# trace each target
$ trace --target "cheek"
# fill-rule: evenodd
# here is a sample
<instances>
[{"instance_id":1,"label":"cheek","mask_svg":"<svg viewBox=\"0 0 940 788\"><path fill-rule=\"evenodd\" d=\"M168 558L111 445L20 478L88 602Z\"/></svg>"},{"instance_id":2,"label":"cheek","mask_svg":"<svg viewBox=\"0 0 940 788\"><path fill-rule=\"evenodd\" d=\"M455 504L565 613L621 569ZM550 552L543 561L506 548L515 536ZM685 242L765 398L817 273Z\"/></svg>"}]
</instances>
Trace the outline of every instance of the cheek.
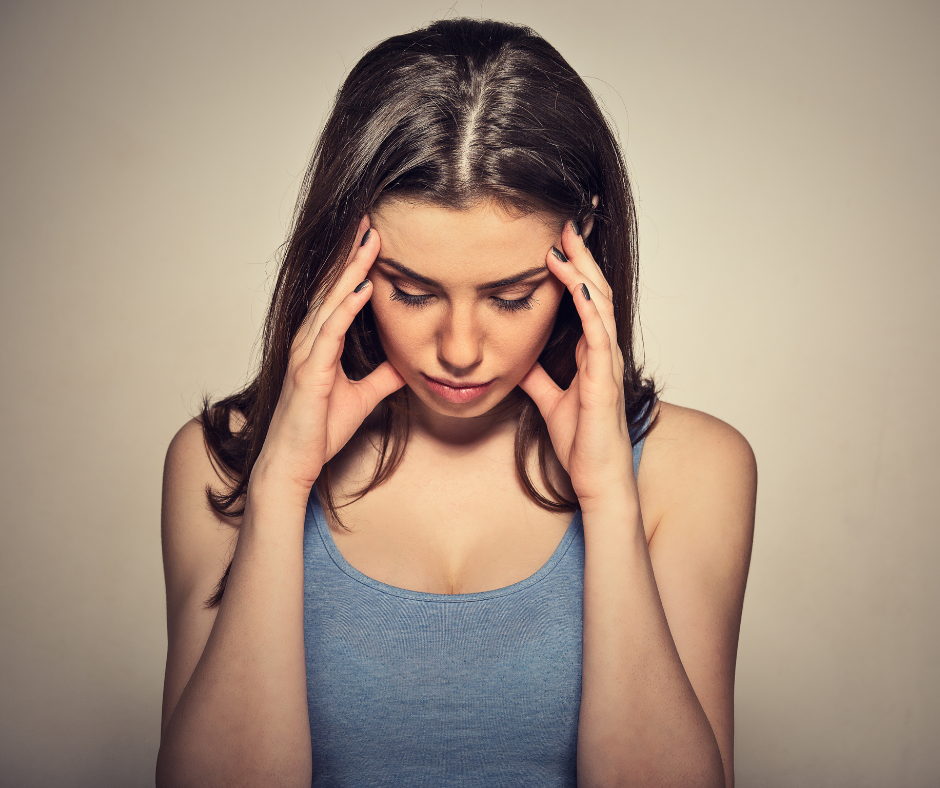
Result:
<instances>
[{"instance_id":1,"label":"cheek","mask_svg":"<svg viewBox=\"0 0 940 788\"><path fill-rule=\"evenodd\" d=\"M560 282L556 282L549 292L548 296L545 300L545 305L549 308L539 311L538 320L533 320L533 328L532 332L533 342L537 346L535 350L537 356L548 340L554 327L562 299L566 291L564 287Z\"/></svg>"},{"instance_id":2,"label":"cheek","mask_svg":"<svg viewBox=\"0 0 940 788\"><path fill-rule=\"evenodd\" d=\"M526 370L536 361L551 334L557 313L557 304L553 301L552 308L540 310L536 314L524 315L518 322L509 321L500 329L498 342L491 343L491 347L504 359L509 362L511 366Z\"/></svg>"},{"instance_id":3,"label":"cheek","mask_svg":"<svg viewBox=\"0 0 940 788\"><path fill-rule=\"evenodd\" d=\"M420 343L421 329L421 322L417 319L412 319L394 304L389 304L386 299L384 303L380 301L372 306L373 315L379 339L387 357L391 360L399 360L406 359ZM373 297L380 295L376 293Z\"/></svg>"}]
</instances>

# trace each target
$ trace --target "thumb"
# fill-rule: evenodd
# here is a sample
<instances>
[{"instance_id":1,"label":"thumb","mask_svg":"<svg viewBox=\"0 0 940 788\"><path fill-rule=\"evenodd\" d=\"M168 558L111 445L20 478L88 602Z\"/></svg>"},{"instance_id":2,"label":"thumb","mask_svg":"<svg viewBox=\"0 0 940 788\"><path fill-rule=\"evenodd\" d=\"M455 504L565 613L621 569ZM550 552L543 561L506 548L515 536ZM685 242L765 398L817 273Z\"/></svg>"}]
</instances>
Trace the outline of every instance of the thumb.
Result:
<instances>
[{"instance_id":1,"label":"thumb","mask_svg":"<svg viewBox=\"0 0 940 788\"><path fill-rule=\"evenodd\" d=\"M553 409L556 403L563 393L540 364L536 362L518 384L523 391L530 396L544 417Z\"/></svg>"},{"instance_id":2,"label":"thumb","mask_svg":"<svg viewBox=\"0 0 940 788\"><path fill-rule=\"evenodd\" d=\"M360 390L363 401L371 412L382 400L405 385L405 380L386 359L368 375L355 384Z\"/></svg>"}]
</instances>

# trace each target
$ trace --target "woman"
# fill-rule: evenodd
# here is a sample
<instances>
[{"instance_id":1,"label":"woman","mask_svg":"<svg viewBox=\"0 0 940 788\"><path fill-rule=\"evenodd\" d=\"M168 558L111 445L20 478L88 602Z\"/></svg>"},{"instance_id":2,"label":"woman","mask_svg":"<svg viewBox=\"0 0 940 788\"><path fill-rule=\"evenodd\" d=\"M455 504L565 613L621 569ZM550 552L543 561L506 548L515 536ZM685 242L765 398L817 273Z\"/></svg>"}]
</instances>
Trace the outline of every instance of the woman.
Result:
<instances>
[{"instance_id":1,"label":"woman","mask_svg":"<svg viewBox=\"0 0 940 788\"><path fill-rule=\"evenodd\" d=\"M636 251L635 212L617 144L586 85L554 49L526 28L454 19L384 42L363 57L345 82L313 156L268 315L260 371L243 391L206 408L173 439L166 462L163 519L169 641L158 779L160 785L594 785L732 786L734 662L753 527L756 469L748 444L734 429L707 415L659 402L633 356Z\"/></svg>"}]
</instances>

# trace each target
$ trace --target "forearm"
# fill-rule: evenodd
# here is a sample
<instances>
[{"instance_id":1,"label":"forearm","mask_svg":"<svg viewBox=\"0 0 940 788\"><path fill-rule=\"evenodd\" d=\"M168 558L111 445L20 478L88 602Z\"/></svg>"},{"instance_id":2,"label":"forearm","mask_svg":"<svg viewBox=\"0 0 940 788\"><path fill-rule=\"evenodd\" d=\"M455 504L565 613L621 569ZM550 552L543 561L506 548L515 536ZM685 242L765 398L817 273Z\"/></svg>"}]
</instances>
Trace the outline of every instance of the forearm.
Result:
<instances>
[{"instance_id":1,"label":"forearm","mask_svg":"<svg viewBox=\"0 0 940 788\"><path fill-rule=\"evenodd\" d=\"M716 738L684 670L671 635L654 578L636 496L583 514L586 551L585 559L582 693L578 740L578 783L582 786L725 786L724 771Z\"/></svg>"},{"instance_id":2,"label":"forearm","mask_svg":"<svg viewBox=\"0 0 940 788\"><path fill-rule=\"evenodd\" d=\"M169 720L161 742L157 766L157 783L166 786L310 785L311 762L303 632L303 531L305 502L295 489L282 490L271 484L261 483L251 486L225 593L204 651Z\"/></svg>"}]
</instances>

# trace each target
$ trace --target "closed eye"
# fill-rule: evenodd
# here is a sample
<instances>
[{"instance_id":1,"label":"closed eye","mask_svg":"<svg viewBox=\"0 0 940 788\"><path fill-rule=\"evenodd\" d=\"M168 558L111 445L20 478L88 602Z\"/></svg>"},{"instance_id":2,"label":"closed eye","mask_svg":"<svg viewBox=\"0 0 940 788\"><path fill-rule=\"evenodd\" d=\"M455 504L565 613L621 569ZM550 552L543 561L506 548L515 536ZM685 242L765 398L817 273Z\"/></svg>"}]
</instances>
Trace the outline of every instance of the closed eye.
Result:
<instances>
[{"instance_id":1,"label":"closed eye","mask_svg":"<svg viewBox=\"0 0 940 788\"><path fill-rule=\"evenodd\" d=\"M493 299L499 309L506 311L516 311L524 309L531 309L535 300L532 293L520 299L502 299L494 296Z\"/></svg>"},{"instance_id":2,"label":"closed eye","mask_svg":"<svg viewBox=\"0 0 940 788\"><path fill-rule=\"evenodd\" d=\"M420 308L428 304L434 296L430 294L410 294L393 285L389 298L393 301L398 301L412 307ZM494 296L491 297L496 307L501 310L511 312L527 309L531 309L535 301L533 292L519 299L505 299Z\"/></svg>"},{"instance_id":3,"label":"closed eye","mask_svg":"<svg viewBox=\"0 0 940 788\"><path fill-rule=\"evenodd\" d=\"M416 295L407 293L398 288L397 286L393 285L392 292L389 297L393 301L399 301L409 306L416 307L422 307L434 296L427 294Z\"/></svg>"}]
</instances>

